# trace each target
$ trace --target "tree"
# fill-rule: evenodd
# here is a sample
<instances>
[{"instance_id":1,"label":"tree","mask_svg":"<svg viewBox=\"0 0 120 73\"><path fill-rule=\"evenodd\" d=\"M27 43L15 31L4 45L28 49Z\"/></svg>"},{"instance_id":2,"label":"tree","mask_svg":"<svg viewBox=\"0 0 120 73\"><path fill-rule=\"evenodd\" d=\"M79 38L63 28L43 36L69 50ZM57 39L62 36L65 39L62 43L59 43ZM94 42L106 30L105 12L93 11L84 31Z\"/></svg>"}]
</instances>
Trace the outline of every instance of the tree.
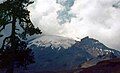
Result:
<instances>
[{"instance_id":1,"label":"tree","mask_svg":"<svg viewBox=\"0 0 120 73\"><path fill-rule=\"evenodd\" d=\"M11 31L11 35L7 37L6 36L4 40L3 41L2 46L0 50L0 68L3 69L7 69L6 72L7 73L13 73L14 69L14 67L22 67L26 68L26 66L32 63L34 63L34 56L32 50L29 48L27 48L27 43L24 41L22 40L25 40L27 35L29 34L30 36L34 34L41 34L41 31L37 28L35 28L30 19L29 13L31 13L27 10L27 6L33 3L33 1L27 0L8 0L0 4L0 32L1 32L5 29L6 25L10 25L10 23L12 27ZM20 31L21 29L17 29L17 26L20 26L22 29L23 31L18 33L17 31ZM0 37L2 37L2 34L0 34Z\"/></svg>"}]
</instances>

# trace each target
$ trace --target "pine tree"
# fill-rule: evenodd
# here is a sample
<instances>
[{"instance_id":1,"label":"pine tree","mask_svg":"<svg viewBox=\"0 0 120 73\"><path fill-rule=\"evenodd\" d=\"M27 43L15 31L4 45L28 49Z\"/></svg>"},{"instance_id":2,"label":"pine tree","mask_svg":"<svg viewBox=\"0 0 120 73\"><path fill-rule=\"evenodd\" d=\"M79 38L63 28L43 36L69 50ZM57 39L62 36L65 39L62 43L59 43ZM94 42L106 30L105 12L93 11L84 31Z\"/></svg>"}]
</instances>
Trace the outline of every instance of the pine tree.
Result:
<instances>
[{"instance_id":1,"label":"pine tree","mask_svg":"<svg viewBox=\"0 0 120 73\"><path fill-rule=\"evenodd\" d=\"M14 69L14 68L18 67L22 67L26 68L28 64L34 63L34 56L32 50L29 48L27 48L27 43L21 39L26 39L26 37L29 33L30 36L34 34L41 34L41 31L37 28L35 28L30 19L30 17L29 13L31 13L27 10L27 6L33 3L32 1L28 0L8 0L0 4L0 32L2 32L5 28L6 26L11 24L12 28L11 31L11 35L7 37L5 37L4 41L3 39L2 47L0 49L0 69L7 69L6 72L7 73L13 73ZM17 26L20 26L21 27L23 31L19 33L16 31L20 31L20 29L17 29ZM4 34L0 34L0 37L4 36L2 35Z\"/></svg>"}]
</instances>

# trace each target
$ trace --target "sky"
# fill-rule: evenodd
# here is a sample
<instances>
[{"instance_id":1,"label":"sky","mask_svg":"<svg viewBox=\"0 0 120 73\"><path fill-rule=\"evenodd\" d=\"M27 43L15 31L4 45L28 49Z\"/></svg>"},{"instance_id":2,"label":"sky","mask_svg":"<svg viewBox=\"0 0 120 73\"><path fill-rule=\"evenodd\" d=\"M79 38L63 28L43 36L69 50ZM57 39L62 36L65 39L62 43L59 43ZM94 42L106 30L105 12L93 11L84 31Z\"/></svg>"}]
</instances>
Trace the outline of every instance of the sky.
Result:
<instances>
[{"instance_id":1,"label":"sky","mask_svg":"<svg viewBox=\"0 0 120 73\"><path fill-rule=\"evenodd\" d=\"M44 36L45 35L57 35L72 38L76 40L79 40L87 36L89 36L98 40L107 46L114 49L120 50L120 38L119 40L120 34L120 8L116 6L120 5L120 3L117 2L120 0L34 0L34 4L31 5L27 8L31 11L30 16L32 21L35 26L40 28L42 31ZM5 0L0 0L0 3L4 1ZM115 5L116 7L116 8L112 6Z\"/></svg>"},{"instance_id":2,"label":"sky","mask_svg":"<svg viewBox=\"0 0 120 73\"><path fill-rule=\"evenodd\" d=\"M118 4L116 3L120 0L35 0L35 3L27 8L31 11L31 19L35 26L40 28L45 35L56 35L63 36L79 40L86 36L89 36L98 40L103 43L109 47L120 50L120 12L120 8L118 7L117 6ZM117 8L113 7L115 4Z\"/></svg>"}]
</instances>

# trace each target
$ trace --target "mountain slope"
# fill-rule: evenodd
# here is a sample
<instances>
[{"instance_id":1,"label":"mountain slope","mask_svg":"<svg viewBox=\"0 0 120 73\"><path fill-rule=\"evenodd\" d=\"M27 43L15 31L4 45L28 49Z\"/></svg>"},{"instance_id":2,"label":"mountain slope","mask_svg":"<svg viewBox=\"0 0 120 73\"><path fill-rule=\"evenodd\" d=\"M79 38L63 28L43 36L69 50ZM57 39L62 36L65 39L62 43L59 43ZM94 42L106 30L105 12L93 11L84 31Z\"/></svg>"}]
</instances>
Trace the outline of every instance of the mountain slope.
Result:
<instances>
[{"instance_id":1,"label":"mountain slope","mask_svg":"<svg viewBox=\"0 0 120 73\"><path fill-rule=\"evenodd\" d=\"M102 61L91 67L83 69L82 71L78 72L79 73L120 73L120 69L119 71L120 67L120 58L116 58L114 59L106 60Z\"/></svg>"},{"instance_id":2,"label":"mountain slope","mask_svg":"<svg viewBox=\"0 0 120 73\"><path fill-rule=\"evenodd\" d=\"M111 53L115 55L117 57L119 57L120 56L120 52L109 48L104 45L97 40L96 40L92 38L86 37L82 39L80 40L82 41L76 41L72 39L67 38L59 36L42 36L40 37L30 41L29 43L29 47L31 47L33 49L35 56L36 63L30 66L30 69L35 70L39 70L43 71L45 70L49 71L60 70L68 70L77 68L77 67L86 62L91 60L91 59L93 60L98 57L100 57L98 61L97 62L101 61L102 60L110 59L110 56L106 56ZM102 57L99 56L104 56L104 58Z\"/></svg>"}]
</instances>

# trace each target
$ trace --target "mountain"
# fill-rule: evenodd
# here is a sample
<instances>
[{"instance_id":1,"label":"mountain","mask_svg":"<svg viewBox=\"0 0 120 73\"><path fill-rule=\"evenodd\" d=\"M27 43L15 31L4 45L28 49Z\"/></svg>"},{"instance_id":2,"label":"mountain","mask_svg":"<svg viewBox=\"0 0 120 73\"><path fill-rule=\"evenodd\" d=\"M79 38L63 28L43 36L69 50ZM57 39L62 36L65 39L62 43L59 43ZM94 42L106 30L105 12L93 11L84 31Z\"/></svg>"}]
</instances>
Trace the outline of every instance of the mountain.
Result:
<instances>
[{"instance_id":1,"label":"mountain","mask_svg":"<svg viewBox=\"0 0 120 73\"><path fill-rule=\"evenodd\" d=\"M61 48L62 47L66 49L66 48L71 47L71 45L75 44L75 40L69 38L58 36L54 36L56 35L52 36L54 35L48 35L44 36L38 37L36 39L34 38L30 41L29 42L29 46L34 45L38 47L50 47L50 46L54 48Z\"/></svg>"},{"instance_id":2,"label":"mountain","mask_svg":"<svg viewBox=\"0 0 120 73\"><path fill-rule=\"evenodd\" d=\"M78 71L77 69L77 73L120 73L120 69L119 71L120 67L120 58L116 58L114 59L106 60L99 62L95 65L88 68L83 69ZM75 73L74 71L73 73Z\"/></svg>"},{"instance_id":3,"label":"mountain","mask_svg":"<svg viewBox=\"0 0 120 73\"><path fill-rule=\"evenodd\" d=\"M80 40L82 41L77 41L72 39L60 36L51 35L47 35L45 36L41 36L37 38L33 38L35 39L29 41L28 44L29 44L28 46L33 49L34 55L35 55L35 59L36 63L34 64L29 66L30 71L31 70L38 71L53 71L64 70L68 70L75 69L79 67L83 67L85 66L84 63L89 61L93 63L93 65L98 63L99 61L106 60L113 58L120 57L120 52L118 51L107 47L103 44L99 42L99 41L92 38L86 37L82 39ZM92 66L91 64L90 66Z\"/></svg>"},{"instance_id":4,"label":"mountain","mask_svg":"<svg viewBox=\"0 0 120 73\"><path fill-rule=\"evenodd\" d=\"M108 60L112 59L117 58L116 54L115 56L113 52L112 54L110 51L110 53L98 56L99 57L93 58L87 61L82 64L81 63L81 68L87 68L95 65L99 62L104 60Z\"/></svg>"}]
</instances>

